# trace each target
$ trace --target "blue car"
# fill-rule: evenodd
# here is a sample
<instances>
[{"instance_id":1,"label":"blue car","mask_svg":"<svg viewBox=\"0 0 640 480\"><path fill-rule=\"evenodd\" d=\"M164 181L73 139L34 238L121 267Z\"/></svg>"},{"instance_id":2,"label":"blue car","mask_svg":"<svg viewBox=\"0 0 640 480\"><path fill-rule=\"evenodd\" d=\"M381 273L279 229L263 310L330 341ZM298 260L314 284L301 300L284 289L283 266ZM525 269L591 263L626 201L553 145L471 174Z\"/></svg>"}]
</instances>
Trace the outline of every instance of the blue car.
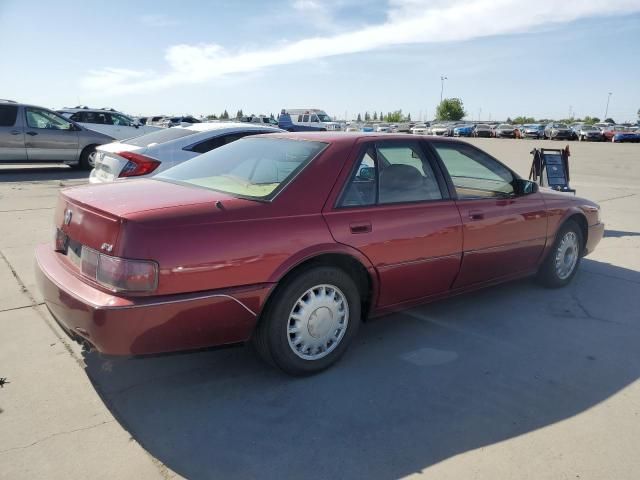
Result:
<instances>
[{"instance_id":1,"label":"blue car","mask_svg":"<svg viewBox=\"0 0 640 480\"><path fill-rule=\"evenodd\" d=\"M460 125L462 126L455 127L453 131L453 136L456 137L471 137L473 133L474 127L474 125Z\"/></svg>"}]
</instances>

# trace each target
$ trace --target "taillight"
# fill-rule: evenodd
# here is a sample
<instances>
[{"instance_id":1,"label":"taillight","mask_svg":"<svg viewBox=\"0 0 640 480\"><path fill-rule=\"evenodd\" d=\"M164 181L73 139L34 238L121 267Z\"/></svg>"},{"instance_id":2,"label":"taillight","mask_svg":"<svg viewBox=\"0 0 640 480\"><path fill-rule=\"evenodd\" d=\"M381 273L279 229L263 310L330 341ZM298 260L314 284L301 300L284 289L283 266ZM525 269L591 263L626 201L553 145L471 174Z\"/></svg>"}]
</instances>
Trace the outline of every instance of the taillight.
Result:
<instances>
[{"instance_id":1,"label":"taillight","mask_svg":"<svg viewBox=\"0 0 640 480\"><path fill-rule=\"evenodd\" d=\"M116 154L128 161L120 173L118 177L128 177L145 175L154 171L160 164L158 161L140 154L133 152L124 151Z\"/></svg>"},{"instance_id":2,"label":"taillight","mask_svg":"<svg viewBox=\"0 0 640 480\"><path fill-rule=\"evenodd\" d=\"M158 276L158 266L154 261L124 259L103 254L83 246L81 256L81 270L83 274L93 279L110 290L119 292L123 291L138 292L152 291L157 288Z\"/></svg>"}]
</instances>

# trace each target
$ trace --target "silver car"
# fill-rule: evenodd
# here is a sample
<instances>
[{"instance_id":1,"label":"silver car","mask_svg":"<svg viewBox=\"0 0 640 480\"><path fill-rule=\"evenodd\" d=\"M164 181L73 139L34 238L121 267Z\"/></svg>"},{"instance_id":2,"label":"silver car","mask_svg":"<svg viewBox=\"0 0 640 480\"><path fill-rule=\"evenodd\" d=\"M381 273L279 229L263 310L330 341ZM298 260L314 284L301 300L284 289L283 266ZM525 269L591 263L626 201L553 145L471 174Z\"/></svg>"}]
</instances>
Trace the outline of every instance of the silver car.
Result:
<instances>
[{"instance_id":1,"label":"silver car","mask_svg":"<svg viewBox=\"0 0 640 480\"><path fill-rule=\"evenodd\" d=\"M96 147L113 141L112 137L85 128L46 108L4 100L0 100L0 164L43 163L61 163L86 169L93 169Z\"/></svg>"},{"instance_id":2,"label":"silver car","mask_svg":"<svg viewBox=\"0 0 640 480\"><path fill-rule=\"evenodd\" d=\"M101 146L97 150L96 162L88 180L92 183L103 183L132 177L136 178L153 175L199 155L249 135L283 132L281 129L255 124L227 122L229 123L201 123L164 129L130 139Z\"/></svg>"}]
</instances>

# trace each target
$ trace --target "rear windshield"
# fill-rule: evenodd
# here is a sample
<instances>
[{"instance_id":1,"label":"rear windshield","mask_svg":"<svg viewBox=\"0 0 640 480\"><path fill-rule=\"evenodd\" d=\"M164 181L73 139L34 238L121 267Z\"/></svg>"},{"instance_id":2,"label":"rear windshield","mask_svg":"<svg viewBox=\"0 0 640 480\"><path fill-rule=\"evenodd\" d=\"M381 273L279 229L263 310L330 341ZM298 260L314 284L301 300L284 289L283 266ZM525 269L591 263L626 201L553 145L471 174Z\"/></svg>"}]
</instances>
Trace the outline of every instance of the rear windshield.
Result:
<instances>
[{"instance_id":1,"label":"rear windshield","mask_svg":"<svg viewBox=\"0 0 640 480\"><path fill-rule=\"evenodd\" d=\"M126 143L133 146L146 147L152 145L166 142L198 133L197 131L183 128L175 127L173 128L159 130L127 140Z\"/></svg>"},{"instance_id":2,"label":"rear windshield","mask_svg":"<svg viewBox=\"0 0 640 480\"><path fill-rule=\"evenodd\" d=\"M182 163L155 176L155 179L180 182L247 198L269 200L327 146L324 142L302 141L278 138L245 138L221 147Z\"/></svg>"}]
</instances>

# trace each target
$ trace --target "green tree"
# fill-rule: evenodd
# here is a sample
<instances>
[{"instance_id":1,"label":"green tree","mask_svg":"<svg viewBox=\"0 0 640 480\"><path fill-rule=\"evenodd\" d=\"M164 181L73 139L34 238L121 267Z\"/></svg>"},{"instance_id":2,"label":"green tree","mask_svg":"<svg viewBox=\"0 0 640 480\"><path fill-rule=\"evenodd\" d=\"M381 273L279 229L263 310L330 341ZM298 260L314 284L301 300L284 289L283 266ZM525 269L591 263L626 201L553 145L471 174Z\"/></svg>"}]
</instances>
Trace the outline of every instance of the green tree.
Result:
<instances>
[{"instance_id":1,"label":"green tree","mask_svg":"<svg viewBox=\"0 0 640 480\"><path fill-rule=\"evenodd\" d=\"M382 111L381 110L379 117L380 121L383 121L384 116Z\"/></svg>"},{"instance_id":2,"label":"green tree","mask_svg":"<svg viewBox=\"0 0 640 480\"><path fill-rule=\"evenodd\" d=\"M615 124L616 123L612 118L608 118L603 121L607 123L611 123Z\"/></svg>"},{"instance_id":3,"label":"green tree","mask_svg":"<svg viewBox=\"0 0 640 480\"><path fill-rule=\"evenodd\" d=\"M207 120L216 120L218 118L215 114L211 114L206 116Z\"/></svg>"},{"instance_id":4,"label":"green tree","mask_svg":"<svg viewBox=\"0 0 640 480\"><path fill-rule=\"evenodd\" d=\"M377 112L374 112L373 121L377 121L378 120L378 116Z\"/></svg>"},{"instance_id":5,"label":"green tree","mask_svg":"<svg viewBox=\"0 0 640 480\"><path fill-rule=\"evenodd\" d=\"M458 98L448 98L443 100L438 106L436 110L436 119L442 121L455 121L460 120L466 115L466 111L464 109L462 100Z\"/></svg>"},{"instance_id":6,"label":"green tree","mask_svg":"<svg viewBox=\"0 0 640 480\"><path fill-rule=\"evenodd\" d=\"M386 122L395 123L401 122L402 121L404 117L403 118L402 110L396 110L396 111L388 113L384 118Z\"/></svg>"},{"instance_id":7,"label":"green tree","mask_svg":"<svg viewBox=\"0 0 640 480\"><path fill-rule=\"evenodd\" d=\"M406 118L406 120L410 122L411 120L411 114L409 113Z\"/></svg>"},{"instance_id":8,"label":"green tree","mask_svg":"<svg viewBox=\"0 0 640 480\"><path fill-rule=\"evenodd\" d=\"M535 123L535 117L519 116L515 118L514 117L513 122L516 124L522 124Z\"/></svg>"},{"instance_id":9,"label":"green tree","mask_svg":"<svg viewBox=\"0 0 640 480\"><path fill-rule=\"evenodd\" d=\"M361 114L359 113L358 112L357 118L357 122L361 122L362 120Z\"/></svg>"},{"instance_id":10,"label":"green tree","mask_svg":"<svg viewBox=\"0 0 640 480\"><path fill-rule=\"evenodd\" d=\"M227 120L229 119L229 115L226 109L225 109L223 113L221 114L220 118L223 119Z\"/></svg>"},{"instance_id":11,"label":"green tree","mask_svg":"<svg viewBox=\"0 0 640 480\"><path fill-rule=\"evenodd\" d=\"M598 117L594 117L586 116L585 117L583 121L587 124L592 125L600 122L600 119Z\"/></svg>"},{"instance_id":12,"label":"green tree","mask_svg":"<svg viewBox=\"0 0 640 480\"><path fill-rule=\"evenodd\" d=\"M244 116L243 113L242 109L239 109L236 114L236 115L235 119L236 118L240 119L241 118Z\"/></svg>"},{"instance_id":13,"label":"green tree","mask_svg":"<svg viewBox=\"0 0 640 480\"><path fill-rule=\"evenodd\" d=\"M371 121L371 117L369 113L370 112L365 112L365 114L364 118L365 122L367 122Z\"/></svg>"}]
</instances>

